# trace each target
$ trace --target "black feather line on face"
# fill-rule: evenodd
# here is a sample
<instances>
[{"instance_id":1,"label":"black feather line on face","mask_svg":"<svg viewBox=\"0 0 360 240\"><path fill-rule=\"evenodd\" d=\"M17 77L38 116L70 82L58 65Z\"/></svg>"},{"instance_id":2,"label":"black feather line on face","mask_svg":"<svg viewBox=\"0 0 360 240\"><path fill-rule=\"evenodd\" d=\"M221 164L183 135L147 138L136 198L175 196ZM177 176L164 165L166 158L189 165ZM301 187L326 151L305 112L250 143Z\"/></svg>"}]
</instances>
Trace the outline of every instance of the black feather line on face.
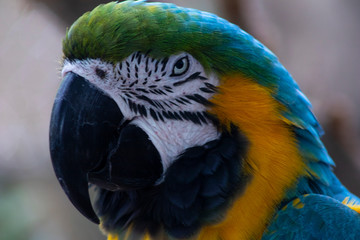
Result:
<instances>
[{"instance_id":1,"label":"black feather line on face","mask_svg":"<svg viewBox=\"0 0 360 240\"><path fill-rule=\"evenodd\" d=\"M158 67L160 60L157 60L155 64L155 67L154 72L157 72L158 71Z\"/></svg>"},{"instance_id":2,"label":"black feather line on face","mask_svg":"<svg viewBox=\"0 0 360 240\"><path fill-rule=\"evenodd\" d=\"M127 67L124 74L128 76L126 80L119 72L119 79L123 80L123 85L117 89L123 90L122 95L126 97L125 101L131 111L145 117L150 117L157 121L164 121L167 119L179 121L190 121L198 125L209 124L213 123L217 124L209 115L203 112L181 111L176 111L174 107L180 109L187 105L197 103L206 106L211 106L211 102L201 94L214 93L216 88L215 86L207 82L208 78L201 76L201 72L195 72L183 80L169 85L156 84L162 80L162 78L158 78L148 85L148 76L143 79L139 79L139 66L143 60L145 63L145 70L150 78L152 72L149 68L149 62L154 63L154 72L161 72L164 76L166 74L165 70L169 62L169 58L157 59L151 58L145 54L144 56L141 52L136 52L128 60L121 62L117 70ZM162 96L167 96L174 92L177 86L193 80L202 80L204 85L198 89L198 93L190 94L180 97L160 100L152 99L151 95ZM134 73L131 73L130 67L134 64ZM134 81L131 81L132 74L135 75ZM127 82L129 82L129 86L124 86ZM150 104L151 106L147 105L146 103ZM135 100L136 98L141 101Z\"/></svg>"},{"instance_id":3,"label":"black feather line on face","mask_svg":"<svg viewBox=\"0 0 360 240\"><path fill-rule=\"evenodd\" d=\"M169 58L164 58L161 63L162 63L162 66L161 71L164 72L168 62Z\"/></svg>"},{"instance_id":4,"label":"black feather line on face","mask_svg":"<svg viewBox=\"0 0 360 240\"><path fill-rule=\"evenodd\" d=\"M156 112L152 109L150 109L150 114L155 121L158 121L158 118Z\"/></svg>"},{"instance_id":5,"label":"black feather line on face","mask_svg":"<svg viewBox=\"0 0 360 240\"><path fill-rule=\"evenodd\" d=\"M145 71L148 72L148 67L149 59L147 56L145 63Z\"/></svg>"},{"instance_id":6,"label":"black feather line on face","mask_svg":"<svg viewBox=\"0 0 360 240\"><path fill-rule=\"evenodd\" d=\"M196 72L194 73L184 80L180 81L177 82L172 85L175 86L179 86L190 81L198 79L201 80L207 80L207 78L200 75L200 72Z\"/></svg>"},{"instance_id":7,"label":"black feather line on face","mask_svg":"<svg viewBox=\"0 0 360 240\"><path fill-rule=\"evenodd\" d=\"M150 93L145 89L141 88L137 88L134 90L139 91L144 93L148 93L146 94Z\"/></svg>"},{"instance_id":8,"label":"black feather line on face","mask_svg":"<svg viewBox=\"0 0 360 240\"><path fill-rule=\"evenodd\" d=\"M142 55L139 51L137 54L137 56L138 62L137 60L138 65L140 65L142 57Z\"/></svg>"},{"instance_id":9,"label":"black feather line on face","mask_svg":"<svg viewBox=\"0 0 360 240\"><path fill-rule=\"evenodd\" d=\"M198 94L193 94L195 95L186 95L185 97L196 102L206 106L210 106L212 105L210 101L209 101L205 98L202 96Z\"/></svg>"},{"instance_id":10,"label":"black feather line on face","mask_svg":"<svg viewBox=\"0 0 360 240\"><path fill-rule=\"evenodd\" d=\"M147 111L145 107L143 105L139 104L138 103L138 108L141 115L145 117L147 117Z\"/></svg>"},{"instance_id":11,"label":"black feather line on face","mask_svg":"<svg viewBox=\"0 0 360 240\"><path fill-rule=\"evenodd\" d=\"M161 114L160 112L157 112L159 119L163 122L165 122L165 120Z\"/></svg>"},{"instance_id":12,"label":"black feather line on face","mask_svg":"<svg viewBox=\"0 0 360 240\"><path fill-rule=\"evenodd\" d=\"M142 95L137 96L138 99L143 100L147 102L153 106L153 107L157 107L153 100L152 100L146 96Z\"/></svg>"},{"instance_id":13,"label":"black feather line on face","mask_svg":"<svg viewBox=\"0 0 360 240\"><path fill-rule=\"evenodd\" d=\"M167 170L163 182L159 185L144 189L111 192L100 188L95 205L98 214L103 220L103 226L106 230L113 231L126 230L130 225L134 231L149 232L154 238L163 228L171 237L180 238L186 238L196 234L203 225L217 224L226 213L235 197L242 192L251 177L242 174L242 160L246 154L248 141L233 125L230 132L224 130L221 136L218 140L211 141L202 146L198 146L187 149ZM156 114L150 110L151 115Z\"/></svg>"},{"instance_id":14,"label":"black feather line on face","mask_svg":"<svg viewBox=\"0 0 360 240\"><path fill-rule=\"evenodd\" d=\"M133 54L131 60L131 62L133 62L136 54Z\"/></svg>"},{"instance_id":15,"label":"black feather line on face","mask_svg":"<svg viewBox=\"0 0 360 240\"><path fill-rule=\"evenodd\" d=\"M214 93L216 92L211 89L206 87L202 87L199 89L203 92L208 93Z\"/></svg>"}]
</instances>

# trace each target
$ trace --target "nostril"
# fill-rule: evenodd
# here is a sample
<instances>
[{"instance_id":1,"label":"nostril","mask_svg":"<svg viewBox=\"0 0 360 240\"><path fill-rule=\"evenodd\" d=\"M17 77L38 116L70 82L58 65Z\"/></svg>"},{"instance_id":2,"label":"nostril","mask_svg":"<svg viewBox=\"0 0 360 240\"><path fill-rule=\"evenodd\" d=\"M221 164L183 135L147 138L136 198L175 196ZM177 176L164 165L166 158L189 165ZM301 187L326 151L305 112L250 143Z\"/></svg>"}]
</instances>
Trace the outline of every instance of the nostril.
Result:
<instances>
[{"instance_id":1,"label":"nostril","mask_svg":"<svg viewBox=\"0 0 360 240\"><path fill-rule=\"evenodd\" d=\"M105 78L107 74L105 73L107 72L99 68L96 68L95 71L96 75L102 79L104 79Z\"/></svg>"}]
</instances>

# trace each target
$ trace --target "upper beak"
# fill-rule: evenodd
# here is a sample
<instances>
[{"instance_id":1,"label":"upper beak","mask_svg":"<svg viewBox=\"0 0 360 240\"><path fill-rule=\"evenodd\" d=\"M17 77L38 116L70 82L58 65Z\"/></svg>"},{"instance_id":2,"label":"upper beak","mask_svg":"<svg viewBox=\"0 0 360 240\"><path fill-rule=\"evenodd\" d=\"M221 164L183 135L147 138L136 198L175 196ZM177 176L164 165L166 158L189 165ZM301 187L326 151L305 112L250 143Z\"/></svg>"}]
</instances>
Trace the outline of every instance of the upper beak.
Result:
<instances>
[{"instance_id":1,"label":"upper beak","mask_svg":"<svg viewBox=\"0 0 360 240\"><path fill-rule=\"evenodd\" d=\"M123 116L115 102L101 91L93 86L79 75L69 72L65 77L58 91L53 107L50 125L50 151L53 165L57 178L68 197L77 209L90 220L96 223L100 222L93 209L89 198L87 173L96 167L105 157L106 151L109 146L109 142L116 140L118 135L117 131L118 125L123 121Z\"/></svg>"},{"instance_id":2,"label":"upper beak","mask_svg":"<svg viewBox=\"0 0 360 240\"><path fill-rule=\"evenodd\" d=\"M111 97L82 77L69 71L64 78L56 96L52 112L50 126L50 152L56 176L67 196L76 208L91 221L98 224L99 220L91 205L88 189L89 182L109 190L117 190L127 188L135 188L148 186L154 183L161 175L163 170L159 154L146 133L140 128L130 123L124 117L117 104Z\"/></svg>"}]
</instances>

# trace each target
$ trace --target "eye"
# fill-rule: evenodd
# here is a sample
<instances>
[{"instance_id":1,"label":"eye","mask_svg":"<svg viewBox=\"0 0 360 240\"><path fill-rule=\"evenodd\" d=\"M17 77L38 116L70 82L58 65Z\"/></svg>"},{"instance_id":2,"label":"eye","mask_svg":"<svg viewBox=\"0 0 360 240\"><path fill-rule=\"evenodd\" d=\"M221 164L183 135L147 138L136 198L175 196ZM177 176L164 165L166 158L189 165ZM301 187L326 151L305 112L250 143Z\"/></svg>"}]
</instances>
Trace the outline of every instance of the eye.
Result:
<instances>
[{"instance_id":1,"label":"eye","mask_svg":"<svg viewBox=\"0 0 360 240\"><path fill-rule=\"evenodd\" d=\"M174 64L171 77L172 76L179 76L183 74L188 70L189 66L189 61L188 57L184 57L180 59Z\"/></svg>"}]
</instances>

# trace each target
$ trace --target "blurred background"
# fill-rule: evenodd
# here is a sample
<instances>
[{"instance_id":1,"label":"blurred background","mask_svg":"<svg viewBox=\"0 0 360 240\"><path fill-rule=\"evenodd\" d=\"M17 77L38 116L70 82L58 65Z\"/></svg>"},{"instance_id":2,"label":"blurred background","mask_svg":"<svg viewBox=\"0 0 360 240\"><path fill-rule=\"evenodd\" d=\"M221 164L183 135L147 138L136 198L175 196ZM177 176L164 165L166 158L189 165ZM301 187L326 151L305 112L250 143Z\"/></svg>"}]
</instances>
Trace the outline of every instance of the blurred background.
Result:
<instances>
[{"instance_id":1,"label":"blurred background","mask_svg":"<svg viewBox=\"0 0 360 240\"><path fill-rule=\"evenodd\" d=\"M61 42L67 28L78 16L105 1L91 0L0 0L0 240L82 240L105 239L98 230L97 226L89 222L78 213L68 200L57 182L52 169L48 147L48 128L52 104L60 81ZM175 0L178 5L209 11L217 14L237 24L263 42L277 55L299 84L313 104L314 111L325 130L326 134L323 139L337 165L335 171L343 183L356 194L360 195L360 95L360 24L360 0L312 0L294 1L272 0L199 0L195 1Z\"/></svg>"}]
</instances>

